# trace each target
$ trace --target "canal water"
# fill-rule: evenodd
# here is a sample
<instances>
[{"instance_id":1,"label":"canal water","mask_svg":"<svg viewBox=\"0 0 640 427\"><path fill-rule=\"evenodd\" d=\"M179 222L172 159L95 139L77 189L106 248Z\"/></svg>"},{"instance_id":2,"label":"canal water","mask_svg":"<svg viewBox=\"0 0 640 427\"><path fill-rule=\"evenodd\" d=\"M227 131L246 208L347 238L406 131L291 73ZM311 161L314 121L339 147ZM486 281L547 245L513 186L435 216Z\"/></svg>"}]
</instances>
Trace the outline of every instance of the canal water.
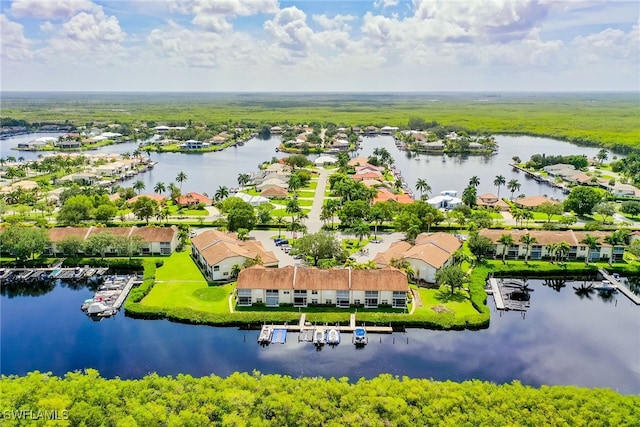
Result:
<instances>
[{"instance_id":1,"label":"canal water","mask_svg":"<svg viewBox=\"0 0 640 427\"><path fill-rule=\"evenodd\" d=\"M610 388L626 394L640 394L640 309L622 295L602 296L595 291L579 297L574 290L584 282L569 282L556 290L540 280L529 280L531 307L524 316L518 312L496 312L490 296L488 303L492 311L490 328L478 331L438 331L414 329L388 335L369 334L369 345L357 350L350 342L350 335L343 334L343 342L335 348L325 346L320 352L310 343L297 343L297 333L288 334L286 343L262 347L257 344L258 331L179 324L161 320L138 320L125 317L122 312L100 322L91 321L79 308L83 300L92 296L92 289L60 284L38 296L20 296L39 292L21 292L2 286L0 319L1 323L0 374L22 374L36 370L62 375L66 372L88 368L98 369L105 377L139 378L153 371L165 376L183 373L199 376L214 374L225 376L235 371L273 373L294 376L349 377L352 381L362 377L370 378L385 373L402 376L460 381L476 379L505 383L517 380L532 386L559 384Z\"/></svg>"},{"instance_id":2,"label":"canal water","mask_svg":"<svg viewBox=\"0 0 640 427\"><path fill-rule=\"evenodd\" d=\"M516 178L521 184L521 189L514 194L545 195L550 197L564 198L560 190L526 177L509 166L513 156L519 156L524 162L534 154L560 155L583 154L591 158L595 157L599 149L592 147L580 147L566 142L545 138L497 135L496 139L499 145L498 153L490 156L479 156L415 155L397 148L391 136L364 137L360 150L350 155L367 157L378 147L385 147L393 156L397 167L412 189L419 178L426 179L432 188L431 196L446 190L457 190L459 195L468 184L469 178L474 175L480 178L478 194L490 192L496 194L497 190L493 183L496 175L503 175L507 182ZM131 185L138 180L143 180L147 192L152 192L156 183L161 182L167 184L173 182L180 171L186 173L188 178L182 185L183 192L195 191L213 194L219 186L237 187L237 178L240 173L256 172L259 163L274 158L281 158L289 154L274 151L282 140L276 135L266 140L254 138L246 142L244 146L231 147L221 151L201 154L169 153L152 153L151 158L159 163L152 170L122 182L121 185ZM31 134L0 141L1 156L23 157L27 160L36 159L40 153L15 151L10 149L21 142L49 134ZM137 143L124 143L101 148L88 153L132 153L137 147ZM500 190L501 197L511 195L503 185ZM308 156L312 159L318 156Z\"/></svg>"}]
</instances>

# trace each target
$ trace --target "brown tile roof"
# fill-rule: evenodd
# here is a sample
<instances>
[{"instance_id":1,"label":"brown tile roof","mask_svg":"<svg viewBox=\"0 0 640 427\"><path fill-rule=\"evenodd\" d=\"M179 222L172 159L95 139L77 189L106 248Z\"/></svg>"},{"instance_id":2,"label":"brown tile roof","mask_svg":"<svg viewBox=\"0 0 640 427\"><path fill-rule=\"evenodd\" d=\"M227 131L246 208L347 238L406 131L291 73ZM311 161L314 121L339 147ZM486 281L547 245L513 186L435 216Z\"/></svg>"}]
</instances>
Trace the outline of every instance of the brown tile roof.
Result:
<instances>
[{"instance_id":1,"label":"brown tile roof","mask_svg":"<svg viewBox=\"0 0 640 427\"><path fill-rule=\"evenodd\" d=\"M387 268L375 270L331 269L320 269L312 267L305 267L301 268L291 266L275 269L270 269L259 266L254 266L243 270L238 274L237 289L264 289L303 290L365 290L408 291L407 276L396 268Z\"/></svg>"},{"instance_id":2,"label":"brown tile roof","mask_svg":"<svg viewBox=\"0 0 640 427\"><path fill-rule=\"evenodd\" d=\"M578 246L578 241L574 233L572 230L559 231L553 230L505 230L481 229L480 234L491 239L494 244L498 244L498 239L504 234L510 234L517 245L520 245L520 238L528 233L537 239L535 245L546 246L553 243L566 242L573 246Z\"/></svg>"},{"instance_id":3,"label":"brown tile roof","mask_svg":"<svg viewBox=\"0 0 640 427\"><path fill-rule=\"evenodd\" d=\"M289 195L286 189L282 187L276 185L272 185L265 188L261 191L260 196L265 197L280 197L285 198Z\"/></svg>"},{"instance_id":4,"label":"brown tile roof","mask_svg":"<svg viewBox=\"0 0 640 427\"><path fill-rule=\"evenodd\" d=\"M61 227L59 228L52 228L48 230L49 237L51 242L60 242L65 238L69 236L75 236L79 237L84 240L90 231L90 227Z\"/></svg>"},{"instance_id":5,"label":"brown tile roof","mask_svg":"<svg viewBox=\"0 0 640 427\"><path fill-rule=\"evenodd\" d=\"M379 172L370 171L372 172L360 173L362 174L351 175L352 179L361 181L367 179L374 179L381 178L382 174Z\"/></svg>"},{"instance_id":6,"label":"brown tile roof","mask_svg":"<svg viewBox=\"0 0 640 427\"><path fill-rule=\"evenodd\" d=\"M436 268L442 267L456 250L461 247L461 242L454 236L447 233L440 232L429 234L422 234L417 237L415 246L405 242L394 242L387 251L378 254L374 261L378 265L388 265L393 258L399 259L406 258L420 260Z\"/></svg>"},{"instance_id":7,"label":"brown tile roof","mask_svg":"<svg viewBox=\"0 0 640 427\"><path fill-rule=\"evenodd\" d=\"M179 196L176 201L180 205L185 205L201 203L207 204L211 204L212 201L213 200L199 193L192 192Z\"/></svg>"},{"instance_id":8,"label":"brown tile roof","mask_svg":"<svg viewBox=\"0 0 640 427\"><path fill-rule=\"evenodd\" d=\"M112 228L98 227L91 227L90 231L87 236L88 237L104 232L108 232L114 236L129 236L132 230L132 227L116 227Z\"/></svg>"},{"instance_id":9,"label":"brown tile roof","mask_svg":"<svg viewBox=\"0 0 640 427\"><path fill-rule=\"evenodd\" d=\"M139 235L143 237L146 242L168 242L172 241L175 235L178 231L178 226L173 225L169 227L134 227L131 235Z\"/></svg>"},{"instance_id":10,"label":"brown tile roof","mask_svg":"<svg viewBox=\"0 0 640 427\"><path fill-rule=\"evenodd\" d=\"M573 231L574 234L577 240L580 245L585 245L581 242L587 237L587 235L598 238L598 246L610 247L611 245L605 241L606 237L611 235L611 232L599 231Z\"/></svg>"},{"instance_id":11,"label":"brown tile roof","mask_svg":"<svg viewBox=\"0 0 640 427\"><path fill-rule=\"evenodd\" d=\"M278 261L277 257L271 251L267 252L260 242L251 240L243 241L238 240L234 233L225 233L215 230L208 230L191 239L192 246L200 252L209 265L216 265L225 259L238 256L246 258L255 259L259 256L265 266L270 266L277 265Z\"/></svg>"},{"instance_id":12,"label":"brown tile roof","mask_svg":"<svg viewBox=\"0 0 640 427\"><path fill-rule=\"evenodd\" d=\"M133 203L142 197L147 197L153 200L158 204L160 204L164 203L167 199L167 197L162 195L156 194L141 194L127 200L127 203Z\"/></svg>"},{"instance_id":13,"label":"brown tile roof","mask_svg":"<svg viewBox=\"0 0 640 427\"><path fill-rule=\"evenodd\" d=\"M361 166L368 165L368 158L364 157L359 157L349 160L347 164L350 166Z\"/></svg>"},{"instance_id":14,"label":"brown tile roof","mask_svg":"<svg viewBox=\"0 0 640 427\"><path fill-rule=\"evenodd\" d=\"M531 197L526 197L515 199L514 202L517 205L530 208L539 206L546 202L556 203L556 202L546 197L542 196L529 196Z\"/></svg>"},{"instance_id":15,"label":"brown tile roof","mask_svg":"<svg viewBox=\"0 0 640 427\"><path fill-rule=\"evenodd\" d=\"M402 204L406 204L413 203L414 199L410 195L406 193L399 194L395 194L385 188L379 190L377 194L373 200L373 203L382 202L391 200Z\"/></svg>"}]
</instances>

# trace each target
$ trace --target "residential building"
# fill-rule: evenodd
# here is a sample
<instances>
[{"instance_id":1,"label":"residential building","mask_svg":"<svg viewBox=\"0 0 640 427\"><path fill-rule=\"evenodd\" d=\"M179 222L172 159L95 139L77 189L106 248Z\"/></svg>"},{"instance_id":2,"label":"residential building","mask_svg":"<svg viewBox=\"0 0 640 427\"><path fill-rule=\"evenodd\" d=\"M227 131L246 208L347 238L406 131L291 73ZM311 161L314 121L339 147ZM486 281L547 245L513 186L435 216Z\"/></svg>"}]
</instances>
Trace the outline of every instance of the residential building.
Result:
<instances>
[{"instance_id":1,"label":"residential building","mask_svg":"<svg viewBox=\"0 0 640 427\"><path fill-rule=\"evenodd\" d=\"M212 203L212 199L206 196L199 193L194 192L190 192L180 196L176 199L176 203L181 207L195 205L201 203L205 205L209 205Z\"/></svg>"},{"instance_id":2,"label":"residential building","mask_svg":"<svg viewBox=\"0 0 640 427\"><path fill-rule=\"evenodd\" d=\"M603 231L579 231L567 230L563 231L549 230L502 230L482 229L480 234L491 239L494 245L493 251L489 256L496 258L501 258L505 249L499 240L503 234L510 234L515 244L506 249L506 258L515 259L524 259L528 251L530 260L551 259L554 255L551 250L553 244L565 242L571 247L566 255L566 260L583 260L588 256L591 261L619 261L623 259L625 245L612 245L606 242L605 238L611 234ZM598 248L589 248L584 242L587 235L598 238ZM527 233L536 240L528 247L519 240Z\"/></svg>"},{"instance_id":3,"label":"residential building","mask_svg":"<svg viewBox=\"0 0 640 427\"><path fill-rule=\"evenodd\" d=\"M278 260L273 252L266 251L260 242L253 240L240 241L234 233L225 233L215 230L208 230L192 238L192 256L208 280L213 281L230 280L232 270L234 265L243 266L247 260L260 261L264 267L278 267Z\"/></svg>"},{"instance_id":4,"label":"residential building","mask_svg":"<svg viewBox=\"0 0 640 427\"><path fill-rule=\"evenodd\" d=\"M509 211L509 205L501 199L500 199L495 195L491 193L487 193L479 196L476 201L476 205L480 207L493 208L498 208L502 211Z\"/></svg>"},{"instance_id":5,"label":"residential building","mask_svg":"<svg viewBox=\"0 0 640 427\"><path fill-rule=\"evenodd\" d=\"M76 236L85 241L92 235L104 232L108 232L114 236L123 236L128 237L136 235L141 236L145 243L138 254L143 255L170 255L175 251L179 243L178 230L177 226L163 227L118 227L108 228L91 226L93 227L57 227L48 230L51 245L45 252L51 255L62 255L62 252L58 245L61 241L70 236ZM115 247L110 247L104 252L108 255L116 255L117 251Z\"/></svg>"},{"instance_id":6,"label":"residential building","mask_svg":"<svg viewBox=\"0 0 640 427\"><path fill-rule=\"evenodd\" d=\"M268 307L277 307L282 304L291 304L296 307L305 307L309 305L328 305L345 308L352 306L363 306L367 308L376 308L382 305L397 308L406 308L409 289L406 273L391 267L374 270L360 270L348 268L321 269L310 267L289 266L276 269L269 269L259 266L255 266L240 271L237 283L237 304L243 306L255 304L264 304Z\"/></svg>"},{"instance_id":7,"label":"residential building","mask_svg":"<svg viewBox=\"0 0 640 427\"><path fill-rule=\"evenodd\" d=\"M546 202L555 203L556 202L546 197L542 196L531 196L529 197L524 197L513 200L514 204L521 208L529 208L531 209L539 206Z\"/></svg>"},{"instance_id":8,"label":"residential building","mask_svg":"<svg viewBox=\"0 0 640 427\"><path fill-rule=\"evenodd\" d=\"M614 196L623 197L633 197L640 196L640 189L639 189L632 185L626 184L617 183L612 187L612 192Z\"/></svg>"},{"instance_id":9,"label":"residential building","mask_svg":"<svg viewBox=\"0 0 640 427\"><path fill-rule=\"evenodd\" d=\"M414 246L405 241L401 241L392 243L388 250L380 253L375 257L374 261L379 267L392 265L392 260L406 260L412 268L414 272L415 277L418 282L435 283L435 277L438 270L451 264L453 253L462 246L460 240L451 234L442 232L428 234L424 233L417 236Z\"/></svg>"}]
</instances>

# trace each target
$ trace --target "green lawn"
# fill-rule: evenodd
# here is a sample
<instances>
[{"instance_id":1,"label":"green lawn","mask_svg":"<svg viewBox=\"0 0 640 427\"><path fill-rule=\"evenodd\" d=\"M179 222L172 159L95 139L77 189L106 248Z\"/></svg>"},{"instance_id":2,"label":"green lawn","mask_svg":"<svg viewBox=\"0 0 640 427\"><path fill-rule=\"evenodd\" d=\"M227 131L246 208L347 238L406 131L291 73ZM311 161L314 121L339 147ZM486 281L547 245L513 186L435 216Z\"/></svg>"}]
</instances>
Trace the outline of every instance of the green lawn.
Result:
<instances>
[{"instance_id":1,"label":"green lawn","mask_svg":"<svg viewBox=\"0 0 640 427\"><path fill-rule=\"evenodd\" d=\"M158 307L186 307L205 312L229 313L228 302L229 295L233 290L233 284L218 286L210 286L191 258L189 252L176 252L164 260L164 265L156 270L156 283L151 291L141 302L144 305Z\"/></svg>"},{"instance_id":2,"label":"green lawn","mask_svg":"<svg viewBox=\"0 0 640 427\"><path fill-rule=\"evenodd\" d=\"M298 191L298 197L303 198L313 198L315 195L315 191Z\"/></svg>"},{"instance_id":3,"label":"green lawn","mask_svg":"<svg viewBox=\"0 0 640 427\"><path fill-rule=\"evenodd\" d=\"M449 287L443 287L437 289L417 288L422 303L422 307L417 307L414 314L418 315L422 312L429 311L433 311L433 307L439 306L443 306L454 312L455 316L461 316L474 315L478 313L471 303L468 292L459 289L452 295Z\"/></svg>"}]
</instances>

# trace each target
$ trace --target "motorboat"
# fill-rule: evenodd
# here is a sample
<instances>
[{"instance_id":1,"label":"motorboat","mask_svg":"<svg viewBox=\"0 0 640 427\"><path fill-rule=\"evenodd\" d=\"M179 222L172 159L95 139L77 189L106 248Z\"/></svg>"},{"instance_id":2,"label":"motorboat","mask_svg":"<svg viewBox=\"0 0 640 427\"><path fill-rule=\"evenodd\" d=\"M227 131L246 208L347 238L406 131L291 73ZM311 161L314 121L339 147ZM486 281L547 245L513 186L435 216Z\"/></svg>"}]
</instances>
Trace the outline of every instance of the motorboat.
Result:
<instances>
[{"instance_id":1,"label":"motorboat","mask_svg":"<svg viewBox=\"0 0 640 427\"><path fill-rule=\"evenodd\" d=\"M340 343L340 333L337 329L333 329L333 328L328 330L327 334L326 339L327 344L332 345L336 345Z\"/></svg>"},{"instance_id":2,"label":"motorboat","mask_svg":"<svg viewBox=\"0 0 640 427\"><path fill-rule=\"evenodd\" d=\"M273 332L273 330L271 327L264 325L262 328L260 333L258 337L258 343L262 344L266 344L270 343Z\"/></svg>"},{"instance_id":3,"label":"motorboat","mask_svg":"<svg viewBox=\"0 0 640 427\"><path fill-rule=\"evenodd\" d=\"M367 344L368 340L366 333L366 331L364 327L357 327L354 329L353 336L353 343L357 346L363 346Z\"/></svg>"},{"instance_id":4,"label":"motorboat","mask_svg":"<svg viewBox=\"0 0 640 427\"><path fill-rule=\"evenodd\" d=\"M86 299L81 306L81 310L83 311L87 311L90 305L94 303L95 302L93 298L89 298L91 299Z\"/></svg>"},{"instance_id":5,"label":"motorboat","mask_svg":"<svg viewBox=\"0 0 640 427\"><path fill-rule=\"evenodd\" d=\"M110 307L105 304L102 302L93 302L88 306L87 310L87 314L91 316L95 316L99 315L108 311L110 311Z\"/></svg>"},{"instance_id":6,"label":"motorboat","mask_svg":"<svg viewBox=\"0 0 640 427\"><path fill-rule=\"evenodd\" d=\"M313 337L313 341L316 346L321 346L325 344L326 340L325 331L322 329L315 329Z\"/></svg>"},{"instance_id":7,"label":"motorboat","mask_svg":"<svg viewBox=\"0 0 640 427\"><path fill-rule=\"evenodd\" d=\"M617 287L609 281L607 280L602 280L602 282L598 285L594 286L594 290L595 289L602 292L612 292L617 291Z\"/></svg>"}]
</instances>

